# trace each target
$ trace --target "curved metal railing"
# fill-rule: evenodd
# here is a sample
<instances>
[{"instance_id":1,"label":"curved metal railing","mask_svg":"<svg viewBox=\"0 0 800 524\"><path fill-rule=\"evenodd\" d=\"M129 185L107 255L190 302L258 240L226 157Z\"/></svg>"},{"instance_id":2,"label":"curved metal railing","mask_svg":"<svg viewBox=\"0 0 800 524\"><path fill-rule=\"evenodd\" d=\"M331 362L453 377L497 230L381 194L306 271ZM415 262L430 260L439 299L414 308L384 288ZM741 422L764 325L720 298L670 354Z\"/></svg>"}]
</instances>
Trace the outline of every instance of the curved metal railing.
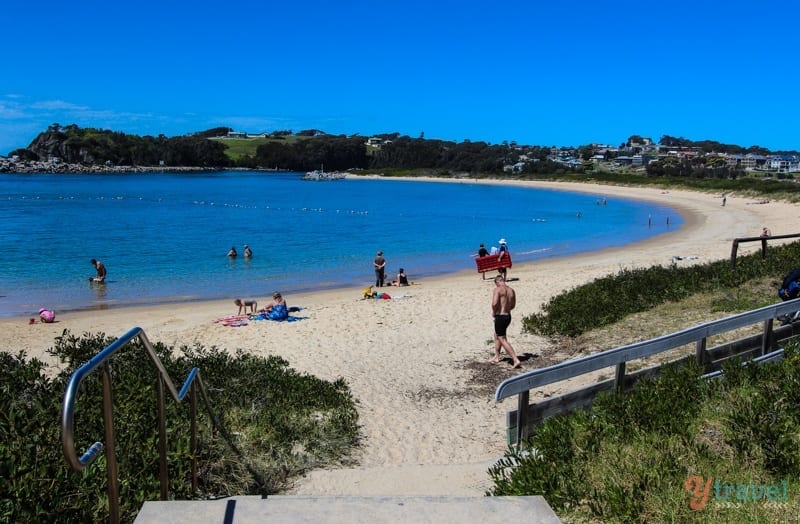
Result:
<instances>
[{"instance_id":1,"label":"curved metal railing","mask_svg":"<svg viewBox=\"0 0 800 524\"><path fill-rule=\"evenodd\" d=\"M192 458L192 490L197 491L197 467L196 458L197 438L196 415L198 387L208 414L216 427L219 421L216 415L212 412L207 392L198 368L193 367L179 392L175 386L145 333L141 328L135 327L116 340L74 372L67 386L62 407L62 447L67 462L74 471L81 471L93 462L102 450L106 451L110 521L116 523L120 521L119 500L119 491L115 451L113 421L113 410L111 392L111 377L109 361L114 354L135 338L142 342L158 372L158 391L160 478L162 500L167 500L168 488L166 432L165 386L177 402L182 401L188 394L190 398L190 443ZM94 442L80 457L76 451L74 439L74 417L76 401L81 382L99 368L102 372L103 400L103 413L105 433L105 445L101 442Z\"/></svg>"}]
</instances>

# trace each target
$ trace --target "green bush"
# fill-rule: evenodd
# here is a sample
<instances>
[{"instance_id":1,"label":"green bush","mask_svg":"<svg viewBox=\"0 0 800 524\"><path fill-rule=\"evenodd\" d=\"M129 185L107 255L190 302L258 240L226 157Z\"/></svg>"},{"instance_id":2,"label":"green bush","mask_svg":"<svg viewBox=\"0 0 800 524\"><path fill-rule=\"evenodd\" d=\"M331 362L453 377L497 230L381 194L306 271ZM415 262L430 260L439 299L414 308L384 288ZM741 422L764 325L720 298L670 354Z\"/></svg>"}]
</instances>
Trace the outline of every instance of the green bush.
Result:
<instances>
[{"instance_id":1,"label":"green bush","mask_svg":"<svg viewBox=\"0 0 800 524\"><path fill-rule=\"evenodd\" d=\"M294 371L279 357L262 358L240 353L233 355L215 348L185 347L180 352L157 343L153 346L178 388L192 367L199 367L221 425L212 424L200 405L198 412L199 438L199 492L191 493L188 400L179 404L167 399L169 495L177 500L235 495L265 495L282 489L289 478L321 465L346 461L358 438L357 411L347 385L341 380L330 383ZM61 447L60 411L64 393L71 373L114 340L101 334L75 337L65 332L50 351L64 363L66 368L50 379L42 362L26 359L24 354L0 353L0 414L0 474L5 481L0 486L0 522L95 522L108 520L106 463L103 455L79 474L68 469ZM159 499L156 388L157 372L138 341L126 345L112 360L114 419L122 517L125 522L132 521L144 501ZM75 406L75 441L78 453L103 436L100 373L95 373L83 381Z\"/></svg>"},{"instance_id":2,"label":"green bush","mask_svg":"<svg viewBox=\"0 0 800 524\"><path fill-rule=\"evenodd\" d=\"M628 394L609 394L597 398L591 408L549 419L521 446L512 448L488 471L495 485L488 495L542 495L565 521L640 522L774 522L794 518L800 496L797 479L800 474L800 430L800 353L796 342L786 349L786 359L779 363L741 366L737 361L727 364L721 378L708 382L700 378L700 370L692 361L667 367L658 378L640 383ZM688 506L692 495L684 485L690 474L741 485L777 485L787 481L789 498L785 503L743 502L732 509L714 500L714 489L710 495L711 503L699 512Z\"/></svg>"},{"instance_id":3,"label":"green bush","mask_svg":"<svg viewBox=\"0 0 800 524\"><path fill-rule=\"evenodd\" d=\"M800 264L800 241L770 249L769 256L764 259L757 253L738 258L736 268L731 268L728 259L685 267L673 267L654 266L646 268L620 270L617 274L606 276L567 291L552 298L541 307L541 312L523 318L524 329L528 332L545 336L561 335L574 337L596 328L614 323L631 314L648 310L669 301L679 301L697 293L734 288L756 278L773 277L779 282L788 271ZM773 301L779 301L776 294Z\"/></svg>"}]
</instances>

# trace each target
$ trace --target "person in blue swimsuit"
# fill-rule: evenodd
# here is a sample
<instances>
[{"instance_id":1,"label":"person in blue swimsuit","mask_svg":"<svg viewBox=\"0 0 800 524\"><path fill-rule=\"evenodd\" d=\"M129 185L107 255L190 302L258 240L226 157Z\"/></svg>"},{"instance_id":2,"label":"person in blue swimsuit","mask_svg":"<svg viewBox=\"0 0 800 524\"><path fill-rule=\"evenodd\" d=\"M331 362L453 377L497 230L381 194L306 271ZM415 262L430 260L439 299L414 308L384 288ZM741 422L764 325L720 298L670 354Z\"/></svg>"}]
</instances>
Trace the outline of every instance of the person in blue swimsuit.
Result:
<instances>
[{"instance_id":1,"label":"person in blue swimsuit","mask_svg":"<svg viewBox=\"0 0 800 524\"><path fill-rule=\"evenodd\" d=\"M265 307L265 311L269 320L279 320L277 321L287 320L289 316L289 309L284 298L282 297L281 293L277 291L273 293L273 301Z\"/></svg>"}]
</instances>

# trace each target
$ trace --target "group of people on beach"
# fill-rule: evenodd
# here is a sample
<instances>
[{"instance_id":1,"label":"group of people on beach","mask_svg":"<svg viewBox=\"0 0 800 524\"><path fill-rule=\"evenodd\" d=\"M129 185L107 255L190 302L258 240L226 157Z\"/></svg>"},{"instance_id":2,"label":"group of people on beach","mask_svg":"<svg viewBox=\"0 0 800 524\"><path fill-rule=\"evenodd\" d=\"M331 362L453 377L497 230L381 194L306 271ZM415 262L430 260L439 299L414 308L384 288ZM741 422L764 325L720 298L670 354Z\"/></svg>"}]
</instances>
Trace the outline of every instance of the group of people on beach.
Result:
<instances>
[{"instance_id":1,"label":"group of people on beach","mask_svg":"<svg viewBox=\"0 0 800 524\"><path fill-rule=\"evenodd\" d=\"M516 295L514 289L507 284L507 267L499 267L498 275L494 277L495 286L492 297L491 306L494 325L494 357L490 359L491 363L496 364L501 362L501 350L505 350L512 360L512 368L521 368L521 362L507 338L507 330L511 322L511 311L516 307ZM506 257L510 257L508 246L505 238L501 238L498 243L499 247L492 247L491 251L486 249L485 245L480 243L477 257L497 256L498 263ZM485 280L485 272L481 271L482 277Z\"/></svg>"},{"instance_id":2,"label":"group of people on beach","mask_svg":"<svg viewBox=\"0 0 800 524\"><path fill-rule=\"evenodd\" d=\"M507 331L511 321L511 313L516 305L516 295L514 289L507 284L506 280L507 268L498 268L498 275L494 278L495 288L493 292L491 304L492 316L494 323L494 357L490 359L491 363L496 364L501 362L501 349L505 351L511 358L513 368L521 368L521 362L507 337ZM385 273L386 261L382 250L378 250L372 264L375 272L375 287L383 287L385 283ZM493 247L491 252L485 248L484 244L479 244L478 257L496 255L499 260L510 256L506 239L502 237L499 241L499 248ZM390 285L405 286L409 284L403 268L400 268L397 278Z\"/></svg>"},{"instance_id":3,"label":"group of people on beach","mask_svg":"<svg viewBox=\"0 0 800 524\"><path fill-rule=\"evenodd\" d=\"M497 262L500 263L506 258L510 257L507 242L505 238L501 238L499 241L499 247L495 246L492 246L491 250L487 250L483 243L480 244L477 255L478 258L482 258L488 256L497 256ZM498 268L498 272L505 278L507 277L507 268L505 267ZM481 271L482 277L485 281L485 272Z\"/></svg>"},{"instance_id":4,"label":"group of people on beach","mask_svg":"<svg viewBox=\"0 0 800 524\"><path fill-rule=\"evenodd\" d=\"M235 299L234 304L239 307L237 315L250 314L254 315L259 314L264 314L266 319L275 320L286 320L289 316L289 308L285 299L280 292L277 291L272 294L272 301L263 308L258 311L258 302L254 299Z\"/></svg>"},{"instance_id":5,"label":"group of people on beach","mask_svg":"<svg viewBox=\"0 0 800 524\"><path fill-rule=\"evenodd\" d=\"M375 287L384 287L385 283L385 270L387 262L383 255L383 251L378 250L374 259L373 264L375 275ZM409 284L408 278L403 268L400 267L396 278L388 284L392 286L408 286Z\"/></svg>"},{"instance_id":6,"label":"group of people on beach","mask_svg":"<svg viewBox=\"0 0 800 524\"><path fill-rule=\"evenodd\" d=\"M100 261L94 258L90 259L90 261L95 270L95 276L87 277L90 284L106 284L107 271L105 265ZM54 323L56 318L55 311L49 308L43 308L38 309L39 318L39 322L44 323ZM36 318L29 318L29 323L32 324L36 323Z\"/></svg>"}]
</instances>

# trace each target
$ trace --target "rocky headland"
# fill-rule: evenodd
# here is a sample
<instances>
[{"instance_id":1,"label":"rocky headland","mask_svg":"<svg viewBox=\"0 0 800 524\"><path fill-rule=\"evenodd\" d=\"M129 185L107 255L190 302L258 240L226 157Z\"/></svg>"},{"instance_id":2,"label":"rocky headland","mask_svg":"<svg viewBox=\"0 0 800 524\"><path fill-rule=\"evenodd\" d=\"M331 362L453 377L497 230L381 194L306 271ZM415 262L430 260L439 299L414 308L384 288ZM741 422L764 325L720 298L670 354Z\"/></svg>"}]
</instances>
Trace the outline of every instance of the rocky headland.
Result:
<instances>
[{"instance_id":1,"label":"rocky headland","mask_svg":"<svg viewBox=\"0 0 800 524\"><path fill-rule=\"evenodd\" d=\"M97 164L56 162L44 161L28 161L0 158L0 173L46 173L50 174L87 173L145 173L168 172L187 172L216 171L227 168L173 166L124 166Z\"/></svg>"}]
</instances>

